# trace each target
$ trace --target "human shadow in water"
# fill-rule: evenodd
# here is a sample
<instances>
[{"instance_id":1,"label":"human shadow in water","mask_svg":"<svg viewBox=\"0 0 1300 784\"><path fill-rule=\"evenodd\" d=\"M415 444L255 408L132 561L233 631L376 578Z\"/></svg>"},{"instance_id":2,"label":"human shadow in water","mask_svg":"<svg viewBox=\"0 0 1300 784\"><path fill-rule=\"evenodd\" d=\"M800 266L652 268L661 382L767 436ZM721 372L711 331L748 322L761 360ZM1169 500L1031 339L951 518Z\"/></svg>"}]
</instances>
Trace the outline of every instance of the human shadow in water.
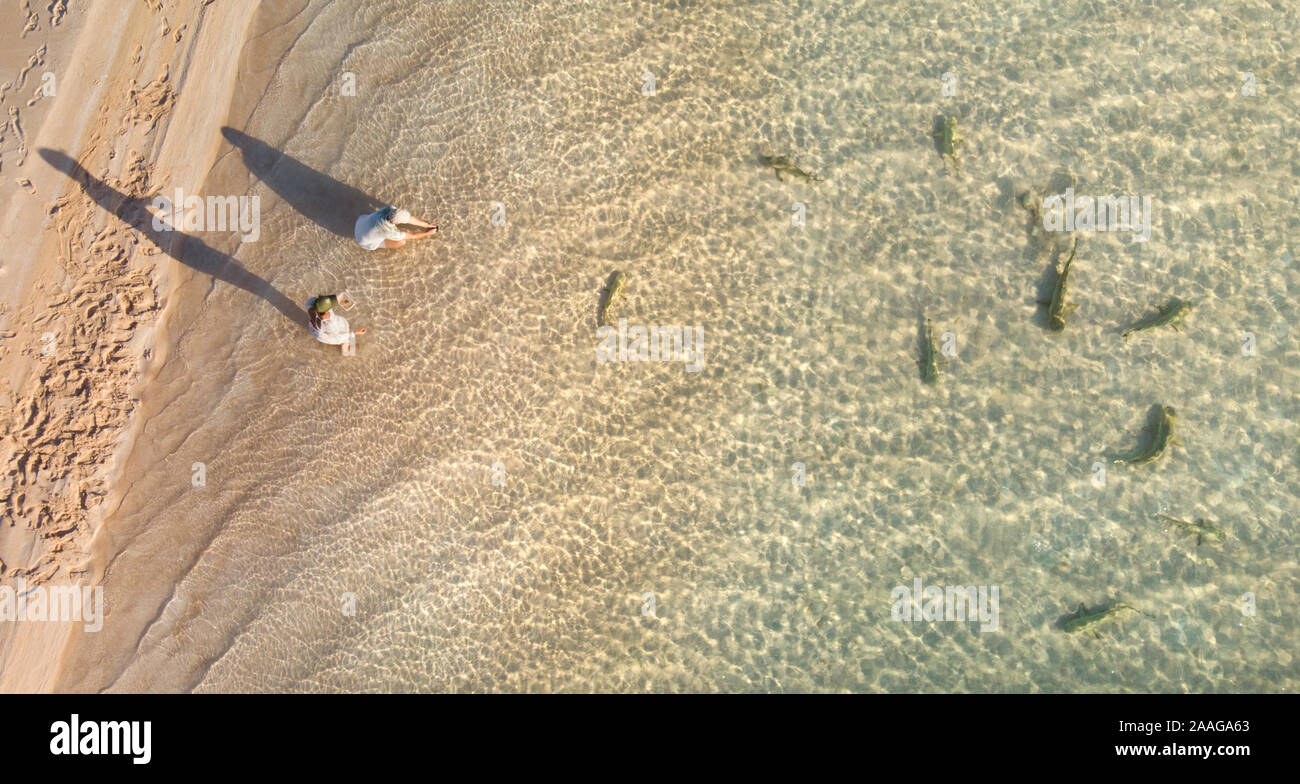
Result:
<instances>
[{"instance_id":1,"label":"human shadow in water","mask_svg":"<svg viewBox=\"0 0 1300 784\"><path fill-rule=\"evenodd\" d=\"M247 169L293 208L322 227L349 240L354 237L355 223L360 216L375 212L386 204L353 187L315 170L291 156L261 141L233 128L223 126L222 135L240 151Z\"/></svg>"},{"instance_id":2,"label":"human shadow in water","mask_svg":"<svg viewBox=\"0 0 1300 784\"><path fill-rule=\"evenodd\" d=\"M153 216L147 208L152 200L129 196L93 176L76 161L59 151L41 147L39 154L49 164L75 180L92 200L148 239L161 250L192 269L255 294L273 305L286 317L297 324L306 324L306 313L303 307L295 303L264 279L241 266L234 258L211 247L195 236L169 230L158 230L153 227ZM173 242L179 236L181 242Z\"/></svg>"}]
</instances>

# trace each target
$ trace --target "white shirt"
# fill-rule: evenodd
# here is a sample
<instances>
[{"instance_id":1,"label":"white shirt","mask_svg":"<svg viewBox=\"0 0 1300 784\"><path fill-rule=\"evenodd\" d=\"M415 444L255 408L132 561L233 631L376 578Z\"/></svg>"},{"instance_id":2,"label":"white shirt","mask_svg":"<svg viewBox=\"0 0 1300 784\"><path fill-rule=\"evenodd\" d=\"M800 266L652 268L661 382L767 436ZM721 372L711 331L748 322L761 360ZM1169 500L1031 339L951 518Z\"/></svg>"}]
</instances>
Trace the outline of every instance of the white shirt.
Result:
<instances>
[{"instance_id":1,"label":"white shirt","mask_svg":"<svg viewBox=\"0 0 1300 784\"><path fill-rule=\"evenodd\" d=\"M338 345L349 342L353 336L346 319L331 309L327 317L315 314L314 311L309 311L309 329L312 335L325 344Z\"/></svg>"},{"instance_id":2,"label":"white shirt","mask_svg":"<svg viewBox=\"0 0 1300 784\"><path fill-rule=\"evenodd\" d=\"M363 249L374 250L384 247L384 240L400 240L405 239L405 232L398 229L389 230L385 229L380 219L383 209L373 213L361 216L356 221L354 232L354 238Z\"/></svg>"}]
</instances>

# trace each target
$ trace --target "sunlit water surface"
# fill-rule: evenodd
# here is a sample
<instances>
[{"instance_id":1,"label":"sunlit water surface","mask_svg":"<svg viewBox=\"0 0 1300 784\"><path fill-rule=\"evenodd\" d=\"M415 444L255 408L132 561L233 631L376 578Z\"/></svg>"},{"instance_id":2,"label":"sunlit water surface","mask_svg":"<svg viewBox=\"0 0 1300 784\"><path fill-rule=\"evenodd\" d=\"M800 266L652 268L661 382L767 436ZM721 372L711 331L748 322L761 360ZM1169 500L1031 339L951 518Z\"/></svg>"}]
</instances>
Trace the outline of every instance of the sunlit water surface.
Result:
<instances>
[{"instance_id":1,"label":"sunlit water surface","mask_svg":"<svg viewBox=\"0 0 1300 784\"><path fill-rule=\"evenodd\" d=\"M125 508L160 533L206 519L208 536L176 544L191 562L116 685L207 690L1292 691L1298 682L1296 515L1300 493L1297 415L1297 202L1296 15L1228 2L1190 12L1177 3L815 3L335 2L320 10L281 64L268 95L241 130L342 183L440 224L443 237L368 254L259 182L263 235L237 258L295 301L344 288L359 301L349 320L367 328L356 357L343 357L246 291L215 283L204 308L228 321L233 350L193 366L225 378L220 397L161 415L189 434L152 474L179 478L165 493L141 484ZM1035 303L1055 253L1030 233L1014 192L1068 185L1085 195L1151 195L1155 207L1150 241L1134 243L1131 232L1079 232L1066 330L1049 332ZM605 279L617 268L629 274L628 296L614 311L632 324L703 327L703 366L596 361L595 310ZM892 620L892 588L923 584L998 587L1000 625ZM1134 448L1156 403L1178 409L1181 444L1150 465L1093 467ZM1058 621L1078 605L1119 600L1139 608L1091 636L1065 634ZM1197 303L1185 326L1120 338L1118 329L1175 295ZM918 333L923 316L956 348L934 387L920 383ZM958 116L960 171L941 161L930 135L936 114ZM1228 538L1198 545L1154 516L1217 520ZM824 181L780 180L759 155L784 153ZM207 487L185 490L194 461L205 462ZM1242 96L1242 71L1256 74L1257 95ZM340 95L343 72L356 75L356 96Z\"/></svg>"}]
</instances>

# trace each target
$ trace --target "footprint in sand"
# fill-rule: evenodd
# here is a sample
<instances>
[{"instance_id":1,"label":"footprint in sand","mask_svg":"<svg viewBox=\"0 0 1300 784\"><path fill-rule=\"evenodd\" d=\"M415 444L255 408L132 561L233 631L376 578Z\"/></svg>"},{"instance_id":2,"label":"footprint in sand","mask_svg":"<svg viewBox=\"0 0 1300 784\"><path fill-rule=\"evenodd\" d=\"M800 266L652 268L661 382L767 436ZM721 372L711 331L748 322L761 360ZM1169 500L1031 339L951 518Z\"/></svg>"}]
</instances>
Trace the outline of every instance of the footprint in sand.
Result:
<instances>
[{"instance_id":1,"label":"footprint in sand","mask_svg":"<svg viewBox=\"0 0 1300 784\"><path fill-rule=\"evenodd\" d=\"M29 59L26 66L19 72L17 79L17 84L16 88L20 90L25 86L26 78L29 72L35 68L44 65L47 47L43 44Z\"/></svg>"}]
</instances>

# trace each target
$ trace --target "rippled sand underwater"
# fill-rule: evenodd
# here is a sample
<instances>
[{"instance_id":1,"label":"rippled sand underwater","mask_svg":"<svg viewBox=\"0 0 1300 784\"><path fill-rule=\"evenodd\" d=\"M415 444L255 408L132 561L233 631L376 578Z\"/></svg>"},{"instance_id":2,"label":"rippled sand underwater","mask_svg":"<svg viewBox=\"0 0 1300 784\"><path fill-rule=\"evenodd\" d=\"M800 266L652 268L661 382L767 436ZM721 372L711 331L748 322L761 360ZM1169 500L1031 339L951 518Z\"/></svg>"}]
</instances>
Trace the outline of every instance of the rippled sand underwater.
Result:
<instances>
[{"instance_id":1,"label":"rippled sand underwater","mask_svg":"<svg viewBox=\"0 0 1300 784\"><path fill-rule=\"evenodd\" d=\"M444 237L369 255L260 185L264 239L239 249L238 260L294 299L345 287L360 303L349 320L372 330L346 359L246 292L216 284L205 307L237 324L235 347L201 367L222 385L156 470L186 477L194 460L208 465L204 493L141 490L123 511L183 539L187 570L114 686L275 691L1294 691L1297 683L1298 358L1297 173L1296 16L1263 4L1088 3L1070 10L1053 3L814 3L335 3L324 9L280 66L282 74L243 130L328 176L441 225ZM1066 330L1046 331L1036 301L1053 253L1029 234L1015 190L1071 184L1079 194L1153 196L1152 240L1135 244L1128 233L1079 232ZM703 326L704 364L596 362L595 305L613 270L628 272L628 296L614 311L631 324ZM999 587L999 630L968 622L893 621L892 588L923 584ZM1182 443L1151 465L1110 465L1100 488L1092 464L1132 449L1154 404L1178 408ZM934 387L920 383L917 326L925 315L956 344ZM1175 295L1197 302L1184 328L1119 337L1119 328ZM1074 607L1121 600L1140 609L1089 637L1056 628ZM960 118L959 172L942 162L929 133L936 114ZM1197 546L1154 516L1215 519L1229 537ZM825 181L781 180L759 160L784 153ZM340 98L332 81L342 70L358 75L358 96ZM1255 74L1258 94L1243 97L1241 71ZM1257 355L1242 356L1242 332L1255 335ZM806 226L791 225L795 202L805 204Z\"/></svg>"}]
</instances>

